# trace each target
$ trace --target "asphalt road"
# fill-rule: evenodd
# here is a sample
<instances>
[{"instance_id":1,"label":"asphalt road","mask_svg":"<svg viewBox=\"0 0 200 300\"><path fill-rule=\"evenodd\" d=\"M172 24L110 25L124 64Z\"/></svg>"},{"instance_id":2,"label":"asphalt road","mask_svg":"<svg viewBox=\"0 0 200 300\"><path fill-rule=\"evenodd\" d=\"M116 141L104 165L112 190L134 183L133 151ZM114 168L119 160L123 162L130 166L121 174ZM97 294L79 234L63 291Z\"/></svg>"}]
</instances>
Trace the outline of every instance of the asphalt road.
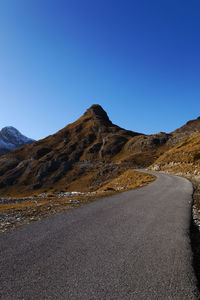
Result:
<instances>
[{"instance_id":1,"label":"asphalt road","mask_svg":"<svg viewBox=\"0 0 200 300\"><path fill-rule=\"evenodd\" d=\"M190 182L182 178L160 174L155 182L143 188L99 200L86 206L62 213L14 230L0 234L0 299L102 299L134 299L139 300L158 299L165 300L169 299L180 300L198 299L196 280L192 266L192 254L190 246L189 232L192 186Z\"/></svg>"}]
</instances>

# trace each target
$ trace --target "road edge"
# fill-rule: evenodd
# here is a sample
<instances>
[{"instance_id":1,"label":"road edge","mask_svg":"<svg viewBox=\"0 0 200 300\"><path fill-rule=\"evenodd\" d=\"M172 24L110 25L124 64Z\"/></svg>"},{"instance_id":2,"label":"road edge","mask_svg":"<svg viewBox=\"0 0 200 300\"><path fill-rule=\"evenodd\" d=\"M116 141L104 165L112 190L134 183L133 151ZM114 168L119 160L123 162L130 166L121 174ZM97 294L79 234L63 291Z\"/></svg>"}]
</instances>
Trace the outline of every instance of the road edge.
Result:
<instances>
[{"instance_id":1,"label":"road edge","mask_svg":"<svg viewBox=\"0 0 200 300\"><path fill-rule=\"evenodd\" d=\"M192 265L196 276L197 282L197 287L200 293L200 232L199 227L195 221L194 216L193 207L195 200L195 188L193 183L191 180L191 182L193 186L193 191L192 200L193 198L191 210L190 227L189 233L190 237L190 242L193 256L192 259ZM200 298L197 299L200 300Z\"/></svg>"}]
</instances>

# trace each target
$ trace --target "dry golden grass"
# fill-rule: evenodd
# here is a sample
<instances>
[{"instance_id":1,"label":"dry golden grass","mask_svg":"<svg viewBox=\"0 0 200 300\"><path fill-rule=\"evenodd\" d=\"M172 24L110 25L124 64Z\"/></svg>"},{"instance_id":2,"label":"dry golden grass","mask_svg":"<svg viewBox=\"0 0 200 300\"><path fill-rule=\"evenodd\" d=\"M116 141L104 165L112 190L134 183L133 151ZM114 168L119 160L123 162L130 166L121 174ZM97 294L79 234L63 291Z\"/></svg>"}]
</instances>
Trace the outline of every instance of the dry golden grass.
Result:
<instances>
[{"instance_id":1,"label":"dry golden grass","mask_svg":"<svg viewBox=\"0 0 200 300\"><path fill-rule=\"evenodd\" d=\"M101 113L96 115L94 107L76 121L54 134L32 144L17 149L0 158L0 197L4 197L27 196L33 194L39 194L46 191L62 190L65 191L80 191L95 190L99 188L109 180L111 176L107 177L108 172L99 176L99 174L104 172L107 167L106 164L120 165L126 163L131 167L145 167L151 165L161 152L156 149L164 148L157 145L153 145L153 138L157 139L159 135L152 136L148 136L125 130L111 123L99 107ZM114 178L122 172L115 170L109 172ZM92 165L88 169L77 165L86 163ZM98 176L98 180L94 179ZM99 164L101 166L94 166Z\"/></svg>"},{"instance_id":2,"label":"dry golden grass","mask_svg":"<svg viewBox=\"0 0 200 300\"><path fill-rule=\"evenodd\" d=\"M108 183L99 189L100 190L112 190L117 191L133 189L146 185L151 182L155 180L156 177L153 175L140 172L139 172L131 169L127 170L122 174L118 177Z\"/></svg>"},{"instance_id":3,"label":"dry golden grass","mask_svg":"<svg viewBox=\"0 0 200 300\"><path fill-rule=\"evenodd\" d=\"M0 211L4 211L16 209L18 210L22 210L32 208L41 206L46 205L50 204L49 203L49 201L47 200L34 201L30 200L31 201L25 201L21 203L10 203L0 204Z\"/></svg>"},{"instance_id":4,"label":"dry golden grass","mask_svg":"<svg viewBox=\"0 0 200 300\"><path fill-rule=\"evenodd\" d=\"M0 204L0 211L10 210L14 209L23 210L27 208L36 207L52 204L69 204L75 199L81 202L87 200L99 198L103 196L108 196L114 193L120 192L144 186L155 180L157 176L136 171L129 169L124 172L123 174L107 183L94 192L91 193L89 190L82 195L77 195L70 197L64 198L66 197L60 198L56 197L55 195L49 192L44 199L39 198L35 197L34 199L29 200L25 200L19 203L11 203L4 203ZM14 201L21 200L19 196L17 199L16 197Z\"/></svg>"},{"instance_id":5,"label":"dry golden grass","mask_svg":"<svg viewBox=\"0 0 200 300\"><path fill-rule=\"evenodd\" d=\"M156 179L156 176L131 170L126 170L125 172L101 187L95 192L91 193L86 193L82 195L76 195L68 198L59 198L54 195L50 193L47 193L47 197L43 199L35 197L34 199L26 200L20 203L11 203L0 204L0 216L1 220L0 231L4 231L37 220L62 211L67 210L81 206L92 202L98 199L106 196L110 196L116 193L124 191L141 187L146 185ZM5 222L1 221L5 219ZM16 197L14 200L17 201Z\"/></svg>"},{"instance_id":6,"label":"dry golden grass","mask_svg":"<svg viewBox=\"0 0 200 300\"><path fill-rule=\"evenodd\" d=\"M157 169L163 171L167 171L175 173L184 173L182 174L190 173L196 175L200 175L200 134L196 134L188 137L183 140L178 146L174 147L159 157L150 169L155 166L157 166Z\"/></svg>"}]
</instances>

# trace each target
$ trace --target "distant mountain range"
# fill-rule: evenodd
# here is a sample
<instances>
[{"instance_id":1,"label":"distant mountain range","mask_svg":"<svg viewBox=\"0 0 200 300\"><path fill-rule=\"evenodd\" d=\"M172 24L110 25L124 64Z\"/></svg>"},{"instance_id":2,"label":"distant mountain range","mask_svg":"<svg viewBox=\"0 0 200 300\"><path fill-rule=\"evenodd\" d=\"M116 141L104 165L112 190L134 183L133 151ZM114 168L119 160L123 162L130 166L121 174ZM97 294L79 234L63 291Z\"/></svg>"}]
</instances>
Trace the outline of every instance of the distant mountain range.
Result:
<instances>
[{"instance_id":1,"label":"distant mountain range","mask_svg":"<svg viewBox=\"0 0 200 300\"><path fill-rule=\"evenodd\" d=\"M46 191L62 190L63 191L73 191L94 190L104 182L121 166L140 168L151 166L161 155L179 144L184 137L200 133L200 118L190 121L182 127L171 133L160 133L151 135L147 135L123 129L112 123L107 114L100 105L93 105L76 121L56 133L36 142L29 140L29 144L0 157L0 195L15 195L17 191L22 194L40 193Z\"/></svg>"},{"instance_id":2,"label":"distant mountain range","mask_svg":"<svg viewBox=\"0 0 200 300\"><path fill-rule=\"evenodd\" d=\"M9 126L2 128L2 130L0 132L0 155L2 155L8 153L8 152L17 148L23 146L27 144L30 144L34 142L34 140L27 137L23 135L15 128L11 126Z\"/></svg>"}]
</instances>

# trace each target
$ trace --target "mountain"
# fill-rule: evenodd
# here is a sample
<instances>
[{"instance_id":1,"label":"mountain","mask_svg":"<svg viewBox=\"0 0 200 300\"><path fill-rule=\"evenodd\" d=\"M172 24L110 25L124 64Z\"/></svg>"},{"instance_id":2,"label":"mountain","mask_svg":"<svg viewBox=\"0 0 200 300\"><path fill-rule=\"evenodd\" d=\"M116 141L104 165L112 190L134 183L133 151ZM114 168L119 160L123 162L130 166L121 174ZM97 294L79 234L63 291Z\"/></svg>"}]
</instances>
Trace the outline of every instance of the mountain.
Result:
<instances>
[{"instance_id":1,"label":"mountain","mask_svg":"<svg viewBox=\"0 0 200 300\"><path fill-rule=\"evenodd\" d=\"M170 133L170 138L167 143L168 148L149 168L153 170L159 171L163 171L179 175L189 175L187 176L193 175L200 178L200 117L189 121L181 127Z\"/></svg>"},{"instance_id":2,"label":"mountain","mask_svg":"<svg viewBox=\"0 0 200 300\"><path fill-rule=\"evenodd\" d=\"M15 150L1 157L0 158L0 194L11 193L16 193L16 189L22 193L38 193L46 190L55 189L63 190L78 189L92 187L108 177L108 173L113 175L117 172L118 166L114 166L112 162L117 154L120 153L125 144L134 137L139 136L139 133L134 132L123 129L113 124L109 119L105 111L98 105L93 105L86 111L84 115L75 122L67 126L55 134L51 135L44 139L25 146ZM74 185L78 182L78 187Z\"/></svg>"},{"instance_id":3,"label":"mountain","mask_svg":"<svg viewBox=\"0 0 200 300\"><path fill-rule=\"evenodd\" d=\"M197 133L200 132L200 117L197 118L193 120L188 121L186 124L172 132L172 134L178 134L182 133L187 134Z\"/></svg>"},{"instance_id":4,"label":"mountain","mask_svg":"<svg viewBox=\"0 0 200 300\"><path fill-rule=\"evenodd\" d=\"M128 167L141 168L147 167L154 163L161 155L179 143L183 133L173 133L167 134L162 132L152 135L147 135L123 129L112 123L107 114L100 105L96 105L91 106L78 120L54 134L49 136L44 139L22 147L0 157L0 195L16 195L17 190L20 195L25 195L36 194L49 191L94 191L109 180L113 179Z\"/></svg>"},{"instance_id":5,"label":"mountain","mask_svg":"<svg viewBox=\"0 0 200 300\"><path fill-rule=\"evenodd\" d=\"M20 133L17 129L11 126L7 126L9 127L4 127L0 132L0 155L2 155L9 152L10 151L15 149L24 145L33 143L35 141L32 139L28 138Z\"/></svg>"},{"instance_id":6,"label":"mountain","mask_svg":"<svg viewBox=\"0 0 200 300\"><path fill-rule=\"evenodd\" d=\"M198 179L200 179L200 133L196 134L192 134L184 138L180 144L172 148L159 157L150 168L150 169L158 171L162 171L174 174L181 175L194 176Z\"/></svg>"}]
</instances>

